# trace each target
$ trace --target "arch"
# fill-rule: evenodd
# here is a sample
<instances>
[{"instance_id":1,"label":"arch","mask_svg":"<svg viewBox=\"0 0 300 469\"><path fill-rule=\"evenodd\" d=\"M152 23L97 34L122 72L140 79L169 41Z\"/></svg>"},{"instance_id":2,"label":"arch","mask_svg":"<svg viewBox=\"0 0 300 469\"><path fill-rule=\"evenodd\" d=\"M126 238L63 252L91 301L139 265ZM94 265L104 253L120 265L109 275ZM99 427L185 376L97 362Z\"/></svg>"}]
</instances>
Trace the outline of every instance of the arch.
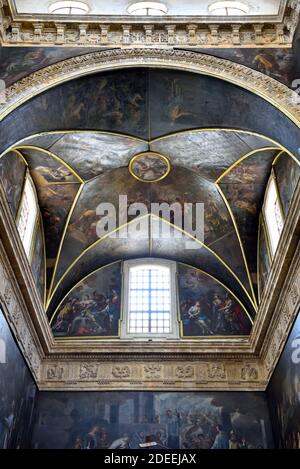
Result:
<instances>
[{"instance_id":1,"label":"arch","mask_svg":"<svg viewBox=\"0 0 300 469\"><path fill-rule=\"evenodd\" d=\"M218 58L204 54L181 50L136 48L137 49L118 49L96 52L65 60L35 72L17 82L6 89L5 102L0 104L0 121L16 108L33 97L60 84L73 79L99 72L134 67L150 67L180 70L214 77L236 85L261 97L278 109L300 128L300 110L298 104L298 96L296 92L266 75L242 65L234 63L228 60Z\"/></svg>"}]
</instances>

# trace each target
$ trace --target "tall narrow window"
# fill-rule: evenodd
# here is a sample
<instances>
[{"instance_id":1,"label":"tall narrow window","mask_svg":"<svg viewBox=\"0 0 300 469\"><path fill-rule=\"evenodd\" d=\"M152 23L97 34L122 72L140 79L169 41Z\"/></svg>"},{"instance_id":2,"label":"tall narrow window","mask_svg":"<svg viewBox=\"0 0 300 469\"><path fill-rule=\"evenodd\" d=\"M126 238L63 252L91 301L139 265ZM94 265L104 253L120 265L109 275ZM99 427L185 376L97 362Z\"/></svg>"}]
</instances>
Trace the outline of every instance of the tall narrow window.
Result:
<instances>
[{"instance_id":1,"label":"tall narrow window","mask_svg":"<svg viewBox=\"0 0 300 469\"><path fill-rule=\"evenodd\" d=\"M283 227L284 221L279 196L276 185L276 181L273 174L272 175L269 181L266 193L264 207L264 215L266 222L268 237L271 250L272 256L275 254L280 238Z\"/></svg>"},{"instance_id":2,"label":"tall narrow window","mask_svg":"<svg viewBox=\"0 0 300 469\"><path fill-rule=\"evenodd\" d=\"M176 269L173 263L165 262L153 262L149 260L148 262L130 262L126 263L125 273L126 277L126 315L124 327L126 326L126 335L144 338L151 337L172 336L177 335L176 326L176 303L175 299L176 293L174 288L175 282L175 273Z\"/></svg>"},{"instance_id":3,"label":"tall narrow window","mask_svg":"<svg viewBox=\"0 0 300 469\"><path fill-rule=\"evenodd\" d=\"M22 197L17 224L17 228L25 250L27 257L30 258L31 252L31 248L38 216L38 205L34 185L31 178L28 174L27 176L22 196Z\"/></svg>"}]
</instances>

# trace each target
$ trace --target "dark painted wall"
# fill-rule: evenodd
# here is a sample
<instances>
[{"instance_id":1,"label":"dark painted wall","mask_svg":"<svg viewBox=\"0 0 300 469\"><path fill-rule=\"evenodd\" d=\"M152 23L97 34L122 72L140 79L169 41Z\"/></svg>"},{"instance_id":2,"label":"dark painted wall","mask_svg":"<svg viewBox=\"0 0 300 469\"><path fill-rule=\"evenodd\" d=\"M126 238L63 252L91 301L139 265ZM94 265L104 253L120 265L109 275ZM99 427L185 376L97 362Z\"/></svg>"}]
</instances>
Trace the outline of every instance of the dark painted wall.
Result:
<instances>
[{"instance_id":1,"label":"dark painted wall","mask_svg":"<svg viewBox=\"0 0 300 469\"><path fill-rule=\"evenodd\" d=\"M0 449L17 448L26 448L30 447L31 433L33 427L34 409L37 389L21 354L15 342L2 311L0 310Z\"/></svg>"},{"instance_id":2,"label":"dark painted wall","mask_svg":"<svg viewBox=\"0 0 300 469\"><path fill-rule=\"evenodd\" d=\"M267 402L264 393L236 393L216 392L212 393L174 392L105 392L101 393L91 392L74 393L70 392L57 393L53 392L42 392L39 396L36 424L33 439L33 447L38 448L117 448L122 447L139 448L140 444L156 441L160 447L174 448L206 449L220 447L237 446L253 448L268 448L273 447ZM217 428L220 423L223 427L222 433L218 435Z\"/></svg>"},{"instance_id":3,"label":"dark painted wall","mask_svg":"<svg viewBox=\"0 0 300 469\"><path fill-rule=\"evenodd\" d=\"M276 444L279 448L292 449L300 449L300 311L298 317L295 323L286 346L270 383L268 390L268 398L273 422L274 434Z\"/></svg>"}]
</instances>

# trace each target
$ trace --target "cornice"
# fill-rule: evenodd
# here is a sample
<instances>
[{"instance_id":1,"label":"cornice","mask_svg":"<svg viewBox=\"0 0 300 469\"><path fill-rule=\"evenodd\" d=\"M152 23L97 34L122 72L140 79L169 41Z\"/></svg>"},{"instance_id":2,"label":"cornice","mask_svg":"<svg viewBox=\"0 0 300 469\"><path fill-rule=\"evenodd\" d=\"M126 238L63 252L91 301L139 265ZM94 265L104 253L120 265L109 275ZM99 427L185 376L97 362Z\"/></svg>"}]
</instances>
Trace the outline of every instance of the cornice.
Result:
<instances>
[{"instance_id":1,"label":"cornice","mask_svg":"<svg viewBox=\"0 0 300 469\"><path fill-rule=\"evenodd\" d=\"M291 47L298 22L300 9L298 0L282 0L278 15L268 16L247 16L242 19L205 16L198 17L170 16L157 18L118 16L80 16L75 18L65 17L54 17L47 15L18 14L12 0L0 0L0 44L4 46L21 46L28 45L72 47L76 46L101 47L145 46L164 47L176 46L215 47Z\"/></svg>"}]
</instances>

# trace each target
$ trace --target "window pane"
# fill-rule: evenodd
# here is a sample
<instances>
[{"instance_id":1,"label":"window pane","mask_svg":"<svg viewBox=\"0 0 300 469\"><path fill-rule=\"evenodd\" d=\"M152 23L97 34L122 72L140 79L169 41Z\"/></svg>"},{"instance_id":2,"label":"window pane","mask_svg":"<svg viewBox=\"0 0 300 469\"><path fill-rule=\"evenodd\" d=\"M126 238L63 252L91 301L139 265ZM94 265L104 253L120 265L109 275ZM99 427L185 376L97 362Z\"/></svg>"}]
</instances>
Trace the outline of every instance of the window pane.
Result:
<instances>
[{"instance_id":1,"label":"window pane","mask_svg":"<svg viewBox=\"0 0 300 469\"><path fill-rule=\"evenodd\" d=\"M277 248L283 227L283 219L280 206L280 203L276 187L276 184L272 176L267 191L265 206L265 210L264 210L271 247L272 254L274 254Z\"/></svg>"},{"instance_id":2,"label":"window pane","mask_svg":"<svg viewBox=\"0 0 300 469\"><path fill-rule=\"evenodd\" d=\"M170 269L164 266L150 265L144 265L142 266L132 267L129 271L129 331L132 333L154 333L170 333L171 329L171 316L170 312L171 304L170 296L171 292L170 281Z\"/></svg>"}]
</instances>

